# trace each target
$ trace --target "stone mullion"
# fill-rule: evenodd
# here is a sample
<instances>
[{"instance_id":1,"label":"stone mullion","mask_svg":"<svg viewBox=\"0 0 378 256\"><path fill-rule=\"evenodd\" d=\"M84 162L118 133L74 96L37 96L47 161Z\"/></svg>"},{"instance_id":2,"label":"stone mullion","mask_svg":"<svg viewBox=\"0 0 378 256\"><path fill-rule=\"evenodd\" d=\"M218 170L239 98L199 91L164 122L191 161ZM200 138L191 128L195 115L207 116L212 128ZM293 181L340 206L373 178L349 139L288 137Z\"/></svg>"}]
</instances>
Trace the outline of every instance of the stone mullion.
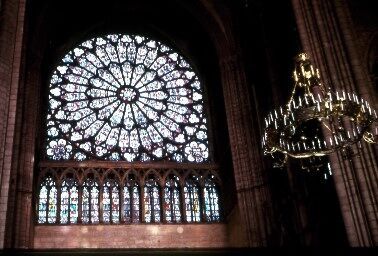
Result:
<instances>
[{"instance_id":1,"label":"stone mullion","mask_svg":"<svg viewBox=\"0 0 378 256\"><path fill-rule=\"evenodd\" d=\"M121 182L119 186L120 186L119 193L119 213L120 223L124 224L125 222L124 203L125 205L124 194L124 189L128 189L128 187L127 187ZM129 193L130 199L129 197L130 207L130 218L132 223L132 215L133 211L132 206L132 197L131 193ZM127 184L126 182L125 184Z\"/></svg>"},{"instance_id":2,"label":"stone mullion","mask_svg":"<svg viewBox=\"0 0 378 256\"><path fill-rule=\"evenodd\" d=\"M58 181L56 184L57 197L56 208L57 209L56 216L56 223L59 224L61 223L61 199L62 185L62 181ZM68 224L70 220L68 214ZM69 204L68 202L68 206L69 208Z\"/></svg>"},{"instance_id":3,"label":"stone mullion","mask_svg":"<svg viewBox=\"0 0 378 256\"><path fill-rule=\"evenodd\" d=\"M141 212L142 206L140 202L141 195L140 188L141 187L137 186L138 200L139 201L135 203L136 199L134 196L134 186L130 186L132 187L128 188L130 195L130 215L131 219L130 223L139 222L143 221L142 220L142 216ZM136 220L134 215L135 209L135 204L137 204L139 208L138 213L138 219Z\"/></svg>"},{"instance_id":4,"label":"stone mullion","mask_svg":"<svg viewBox=\"0 0 378 256\"><path fill-rule=\"evenodd\" d=\"M78 184L78 218L77 223L80 224L82 223L82 215L83 211L82 207L83 193L83 183L82 185L80 181Z\"/></svg>"},{"instance_id":5,"label":"stone mullion","mask_svg":"<svg viewBox=\"0 0 378 256\"><path fill-rule=\"evenodd\" d=\"M46 204L46 210L45 219L45 223L48 223L48 219L49 207L50 203L49 199L50 197L51 187L49 186L47 186L48 190L47 188L47 194L46 199L47 197Z\"/></svg>"},{"instance_id":6,"label":"stone mullion","mask_svg":"<svg viewBox=\"0 0 378 256\"><path fill-rule=\"evenodd\" d=\"M142 186L138 186L137 188L138 194L138 202L137 202L139 206L138 219L137 223L138 222L143 222L144 220L144 215L143 210L144 212L143 197L143 188ZM135 199L133 194L133 196L133 208L134 206L134 201ZM132 213L132 219L134 222L134 216ZM141 182L140 184L142 184Z\"/></svg>"},{"instance_id":7,"label":"stone mullion","mask_svg":"<svg viewBox=\"0 0 378 256\"><path fill-rule=\"evenodd\" d=\"M181 220L183 223L187 222L186 211L185 193L184 189L185 185L185 181L181 181L179 189L180 189L180 199Z\"/></svg>"},{"instance_id":8,"label":"stone mullion","mask_svg":"<svg viewBox=\"0 0 378 256\"><path fill-rule=\"evenodd\" d=\"M159 223L160 222L166 223L166 218L165 214L166 214L164 207L165 203L164 196L164 188L165 186L163 185L158 187L159 191L159 195L160 209L160 219Z\"/></svg>"},{"instance_id":9,"label":"stone mullion","mask_svg":"<svg viewBox=\"0 0 378 256\"><path fill-rule=\"evenodd\" d=\"M98 202L98 215L99 222L100 224L104 224L103 217L104 216L103 211L103 198L104 188L105 188L103 184L102 183L104 182L99 182L98 190L99 188L98 198L97 202Z\"/></svg>"},{"instance_id":10,"label":"stone mullion","mask_svg":"<svg viewBox=\"0 0 378 256\"><path fill-rule=\"evenodd\" d=\"M109 202L110 200L109 207L109 224L112 224L113 222L113 211L112 207L113 203L113 186L111 185L108 187L109 191Z\"/></svg>"},{"instance_id":11,"label":"stone mullion","mask_svg":"<svg viewBox=\"0 0 378 256\"><path fill-rule=\"evenodd\" d=\"M369 93L369 80L359 64L359 58L354 44L350 18L345 1L337 0L333 2L320 0L314 1L292 0L292 2L304 49L316 60L316 64L320 66L323 76L322 80L336 89L344 89L348 91L357 91L374 106L374 94ZM377 213L377 176L375 172L378 168L377 161L374 157L376 147L364 145L360 149L353 147L355 152L360 152L361 156L347 160L340 155L332 154L331 159L332 168L335 174L334 179L341 204L343 217L345 222L349 240L351 245L356 246L376 245L378 240Z\"/></svg>"},{"instance_id":12,"label":"stone mullion","mask_svg":"<svg viewBox=\"0 0 378 256\"><path fill-rule=\"evenodd\" d=\"M221 62L221 69L225 99L227 119L230 135L230 140L236 184L238 200L242 221L245 225L245 229L247 233L248 241L248 246L263 246L267 244L267 237L268 227L265 217L264 205L267 199L267 192L262 181L262 159L257 159L261 152L255 147L261 143L257 141L252 126L251 106L247 94L248 90L242 67L238 55L225 57Z\"/></svg>"},{"instance_id":13,"label":"stone mullion","mask_svg":"<svg viewBox=\"0 0 378 256\"><path fill-rule=\"evenodd\" d=\"M206 209L204 191L204 184L201 182L202 183L198 184L198 194L199 206L200 218L200 222L206 222Z\"/></svg>"},{"instance_id":14,"label":"stone mullion","mask_svg":"<svg viewBox=\"0 0 378 256\"><path fill-rule=\"evenodd\" d=\"M68 191L69 198L68 196L68 222L70 225L71 221L71 190L72 186L68 186L69 190ZM59 195L61 201L61 192L60 191ZM59 205L59 207L61 207L61 203L57 205ZM57 222L60 223L60 222L61 221ZM61 190L61 188L59 189ZM60 217L60 214L59 215Z\"/></svg>"},{"instance_id":15,"label":"stone mullion","mask_svg":"<svg viewBox=\"0 0 378 256\"><path fill-rule=\"evenodd\" d=\"M162 192L162 198L161 196L162 204L162 221L163 223L167 223L168 222L166 218L166 212L167 212L165 208L166 204L165 197L165 188L167 188L168 189L170 193L167 195L169 195L168 202L170 203L168 203L171 207L169 208L169 212L171 215L171 222L174 222L174 216L175 216L173 212L174 210L174 204L173 195L175 195L171 192L175 189L172 189L172 186L166 186L165 183L161 190Z\"/></svg>"},{"instance_id":16,"label":"stone mullion","mask_svg":"<svg viewBox=\"0 0 378 256\"><path fill-rule=\"evenodd\" d=\"M140 184L140 189L139 193L140 193L139 199L140 203L139 201L140 207L140 221L143 223L145 223L145 200L144 193L145 185L144 181L140 183L141 185Z\"/></svg>"},{"instance_id":17,"label":"stone mullion","mask_svg":"<svg viewBox=\"0 0 378 256\"><path fill-rule=\"evenodd\" d=\"M177 222L175 223L180 222L177 219L176 206L175 196L177 192L178 191L176 186L174 184L172 188L172 193L170 195L170 203L171 205L170 210L172 218L172 222Z\"/></svg>"}]
</instances>

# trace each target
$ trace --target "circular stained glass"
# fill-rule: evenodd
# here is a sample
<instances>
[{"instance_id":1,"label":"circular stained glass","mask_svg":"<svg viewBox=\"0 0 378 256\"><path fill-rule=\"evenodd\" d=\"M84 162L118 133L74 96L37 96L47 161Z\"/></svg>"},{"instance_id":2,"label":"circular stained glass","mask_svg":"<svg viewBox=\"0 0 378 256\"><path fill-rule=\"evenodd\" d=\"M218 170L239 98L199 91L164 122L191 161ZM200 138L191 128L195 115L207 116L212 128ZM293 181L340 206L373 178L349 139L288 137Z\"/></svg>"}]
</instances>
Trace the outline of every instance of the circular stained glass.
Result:
<instances>
[{"instance_id":1,"label":"circular stained glass","mask_svg":"<svg viewBox=\"0 0 378 256\"><path fill-rule=\"evenodd\" d=\"M83 160L90 159L140 161L166 160L180 162L206 162L209 157L206 120L204 113L202 86L193 69L182 56L164 44L146 37L136 35L112 34L87 40L66 54L52 74L49 86L49 106L47 118L47 143L46 150L47 158L54 160Z\"/></svg>"}]
</instances>

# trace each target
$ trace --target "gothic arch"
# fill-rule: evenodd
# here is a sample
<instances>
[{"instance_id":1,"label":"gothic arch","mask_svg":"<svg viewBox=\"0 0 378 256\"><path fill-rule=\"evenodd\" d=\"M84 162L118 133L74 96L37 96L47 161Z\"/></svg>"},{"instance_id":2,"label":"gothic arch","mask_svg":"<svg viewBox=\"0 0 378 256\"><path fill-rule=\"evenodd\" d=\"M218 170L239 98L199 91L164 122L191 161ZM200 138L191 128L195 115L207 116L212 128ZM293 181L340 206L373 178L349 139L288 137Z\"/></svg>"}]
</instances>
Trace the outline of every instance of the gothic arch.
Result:
<instances>
[{"instance_id":1,"label":"gothic arch","mask_svg":"<svg viewBox=\"0 0 378 256\"><path fill-rule=\"evenodd\" d=\"M183 51L200 59L198 69L202 72L205 68L214 67L213 71L207 73L205 80L210 81L208 91L220 97L214 97L213 107L217 105L222 109L225 104L228 125L222 125L225 121L220 110L216 122L220 133L230 137L234 171L239 200L239 207L246 230L249 245L266 245L265 220L261 219L266 209L262 208L268 198L265 188L257 190L253 188L263 185L260 150L255 148L259 141L255 136L256 131L250 114L251 104L249 99L241 96L246 89L246 80L241 61L240 50L236 41L232 21L228 14L223 12L221 5L209 6L204 2L199 5L183 7L191 9L191 15L196 16L197 24L201 29L200 35L206 35L205 30L210 36L211 40L200 41L205 47L200 51L194 52L200 48L187 38L194 39L193 35L171 34L172 28L166 31L162 30L165 24L160 28L150 23L145 28L137 27L142 30L149 30L178 42L183 47ZM24 177L32 177L30 174L38 170L32 166L39 161L42 145L37 142L43 140L43 134L39 131L39 124L43 122L43 115L45 107L42 103L46 95L45 83L52 60L67 49L80 38L79 32L85 31L87 38L93 33L108 30L117 18L110 17L102 23L98 23L94 26L89 23L82 22L77 26L71 26L76 20L70 18L71 23L64 24L64 28L54 27L61 17L54 17L55 4L42 2L33 4L28 1L28 22L33 31L28 31L29 36L25 39L28 44L24 50L26 71L24 79L25 83L20 85L26 89L21 101L28 109L29 113L23 121L28 123L28 127L21 127L31 142L29 145L21 144L21 151L24 156L25 163L34 163L23 169ZM34 229L34 225L23 216L33 214L32 212L17 212L14 220L20 223L20 226L27 225ZM217 138L214 151L228 151L228 142ZM18 244L29 248L32 244L33 235L28 235L26 239L14 242ZM6 237L18 237L21 231L20 229L8 230L15 233ZM69 42L65 41L69 34L77 36ZM246 136L253 138L245 143L240 139ZM223 93L219 92L219 83L223 85ZM199 57L205 52L210 58ZM216 56L212 54L212 46L216 49ZM205 21L204 26L199 24L198 20ZM228 95L223 103L222 99L223 94ZM85 177L89 170L82 172ZM232 183L229 190L234 191ZM219 76L218 69L220 70L223 76ZM37 33L38 37L30 36ZM33 188L25 187L26 191ZM193 15L193 10L199 12ZM257 213L254 215L248 214L251 212ZM80 3L76 8L81 9ZM120 28L112 27L115 31ZM64 2L68 6L72 3ZM207 65L209 60L212 65ZM212 19L208 19L210 13ZM21 201L15 203L20 205ZM173 2L179 6L178 2ZM25 186L29 186L27 181Z\"/></svg>"}]
</instances>

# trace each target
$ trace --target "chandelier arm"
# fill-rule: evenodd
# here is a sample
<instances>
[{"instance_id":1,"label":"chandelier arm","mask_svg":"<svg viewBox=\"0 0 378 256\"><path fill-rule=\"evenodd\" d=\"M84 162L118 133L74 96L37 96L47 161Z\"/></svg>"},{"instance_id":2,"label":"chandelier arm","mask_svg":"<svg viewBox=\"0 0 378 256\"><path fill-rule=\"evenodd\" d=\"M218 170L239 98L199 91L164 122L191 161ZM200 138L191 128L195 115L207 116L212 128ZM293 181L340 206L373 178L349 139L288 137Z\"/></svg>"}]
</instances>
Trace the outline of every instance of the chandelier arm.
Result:
<instances>
[{"instance_id":1,"label":"chandelier arm","mask_svg":"<svg viewBox=\"0 0 378 256\"><path fill-rule=\"evenodd\" d=\"M332 130L326 123L322 122L322 124L326 129L327 127L327 131L328 130L332 133L334 133L334 131L332 131Z\"/></svg>"},{"instance_id":2,"label":"chandelier arm","mask_svg":"<svg viewBox=\"0 0 378 256\"><path fill-rule=\"evenodd\" d=\"M294 96L297 88L298 82L295 82L293 89L291 93L291 95L287 104L287 110L290 109L290 105L294 99Z\"/></svg>"}]
</instances>

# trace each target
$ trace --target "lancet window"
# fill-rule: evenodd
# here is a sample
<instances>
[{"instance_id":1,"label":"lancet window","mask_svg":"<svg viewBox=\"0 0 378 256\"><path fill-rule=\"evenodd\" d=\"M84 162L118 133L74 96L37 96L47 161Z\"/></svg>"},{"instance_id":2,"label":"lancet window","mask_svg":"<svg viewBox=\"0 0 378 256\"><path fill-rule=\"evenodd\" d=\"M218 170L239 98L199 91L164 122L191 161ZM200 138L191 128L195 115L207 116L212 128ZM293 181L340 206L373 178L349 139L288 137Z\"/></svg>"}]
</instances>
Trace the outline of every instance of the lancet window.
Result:
<instances>
[{"instance_id":1,"label":"lancet window","mask_svg":"<svg viewBox=\"0 0 378 256\"><path fill-rule=\"evenodd\" d=\"M97 224L101 223L108 224L162 223L220 222L221 218L219 189L221 185L217 172L213 170L196 170L176 169L173 174L171 168L168 175L160 175L157 170L145 169L116 169L121 175L112 175L113 170L90 168L81 168L75 176L64 174L64 168L43 168L43 174L42 185L38 195L38 224ZM76 171L73 167L69 171ZM63 173L59 178L58 173Z\"/></svg>"},{"instance_id":2,"label":"lancet window","mask_svg":"<svg viewBox=\"0 0 378 256\"><path fill-rule=\"evenodd\" d=\"M164 192L164 203L163 207L165 214L166 221L170 223L180 222L181 220L181 209L180 200L181 202L180 193L180 189L179 180L177 176L173 175L169 175L167 178L165 185Z\"/></svg>"}]
</instances>

